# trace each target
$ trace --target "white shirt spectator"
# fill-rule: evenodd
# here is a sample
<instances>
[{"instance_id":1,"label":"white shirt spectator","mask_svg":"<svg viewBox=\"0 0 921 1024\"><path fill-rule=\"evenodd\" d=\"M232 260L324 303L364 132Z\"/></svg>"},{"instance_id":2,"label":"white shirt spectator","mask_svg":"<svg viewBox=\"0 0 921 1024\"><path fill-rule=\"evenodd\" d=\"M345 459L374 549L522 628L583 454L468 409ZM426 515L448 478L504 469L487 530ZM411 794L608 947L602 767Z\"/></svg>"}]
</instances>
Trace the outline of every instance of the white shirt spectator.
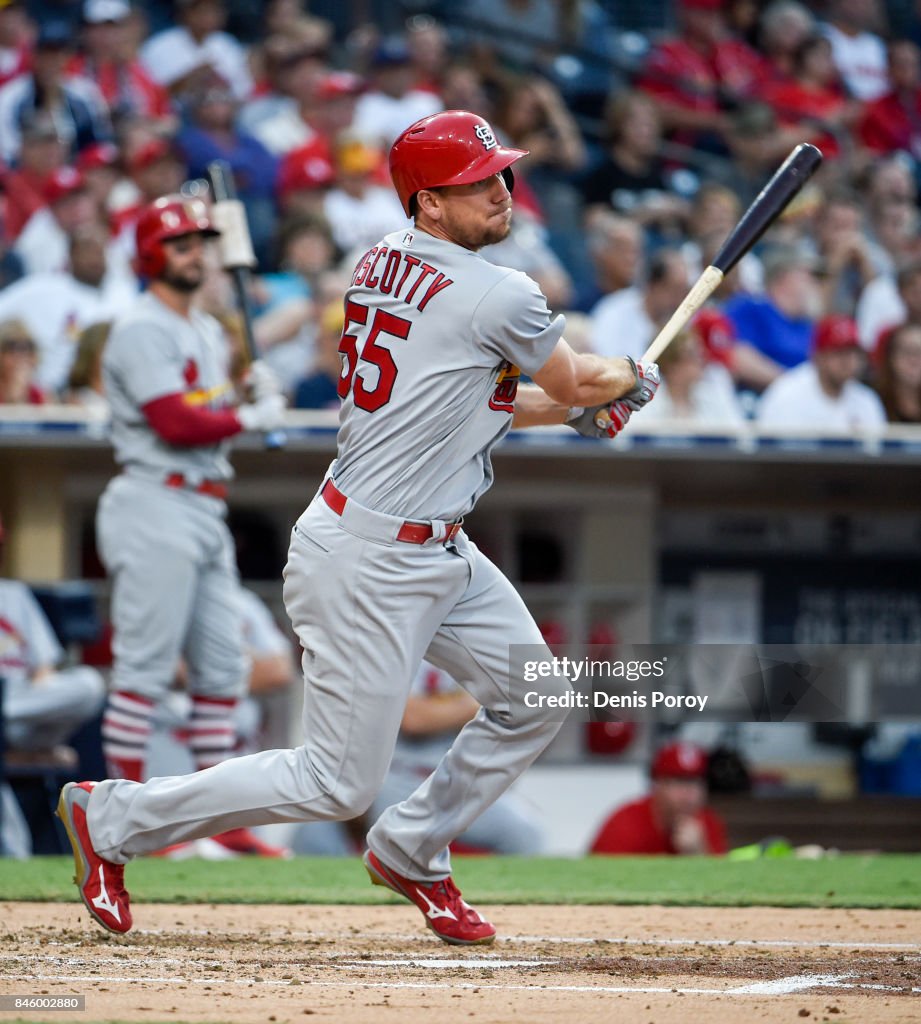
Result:
<instances>
[{"instance_id":1,"label":"white shirt spectator","mask_svg":"<svg viewBox=\"0 0 921 1024\"><path fill-rule=\"evenodd\" d=\"M136 298L137 289L120 277L108 275L99 289L80 282L67 272L32 274L0 291L0 322L13 319L22 321L38 344L40 356L35 382L45 391L56 392L64 387L75 354L79 334L85 327L97 322L110 320L126 311Z\"/></svg>"},{"instance_id":2,"label":"white shirt spectator","mask_svg":"<svg viewBox=\"0 0 921 1024\"><path fill-rule=\"evenodd\" d=\"M886 48L881 38L873 33L863 32L855 36L847 35L833 25L823 24L821 30L831 43L833 61L850 93L859 101L873 101L889 91Z\"/></svg>"},{"instance_id":3,"label":"white shirt spectator","mask_svg":"<svg viewBox=\"0 0 921 1024\"><path fill-rule=\"evenodd\" d=\"M444 106L440 98L433 93L420 90L411 90L398 99L379 91L366 93L358 99L350 132L369 143L389 148L402 131L417 120L439 112Z\"/></svg>"},{"instance_id":4,"label":"white shirt spectator","mask_svg":"<svg viewBox=\"0 0 921 1024\"><path fill-rule=\"evenodd\" d=\"M297 105L293 100L285 98L278 101L273 110L263 117L250 119L245 130L263 144L273 155L282 156L291 151L310 142L318 134L302 118Z\"/></svg>"},{"instance_id":5,"label":"white shirt spectator","mask_svg":"<svg viewBox=\"0 0 921 1024\"><path fill-rule=\"evenodd\" d=\"M62 272L68 268L69 254L69 244L67 235L48 208L44 207L36 211L28 221L13 246L13 250L22 260L25 274L29 275ZM130 263L131 253L124 243L115 238L106 249L110 275L115 279L120 279L126 287L132 287L135 279Z\"/></svg>"},{"instance_id":6,"label":"white shirt spectator","mask_svg":"<svg viewBox=\"0 0 921 1024\"><path fill-rule=\"evenodd\" d=\"M11 687L27 683L38 669L54 666L64 658L64 652L36 598L24 583L3 578L0 582L0 673Z\"/></svg>"},{"instance_id":7,"label":"white shirt spectator","mask_svg":"<svg viewBox=\"0 0 921 1024\"><path fill-rule=\"evenodd\" d=\"M395 192L391 189L378 186L369 186L360 200L339 189L332 189L324 199L324 214L331 228L335 242L342 251L347 252L358 247L368 248L376 244L382 236L404 227L413 227L406 217Z\"/></svg>"},{"instance_id":8,"label":"white shirt spectator","mask_svg":"<svg viewBox=\"0 0 921 1024\"><path fill-rule=\"evenodd\" d=\"M875 349L880 335L886 329L902 323L906 319L907 311L899 292L895 278L889 274L883 274L873 279L863 288L857 304L855 313L861 345L871 354Z\"/></svg>"},{"instance_id":9,"label":"white shirt spectator","mask_svg":"<svg viewBox=\"0 0 921 1024\"><path fill-rule=\"evenodd\" d=\"M700 380L690 390L690 406L677 406L673 400L665 380L661 381L655 400L630 419L627 430L642 431L644 425L669 421L684 424L692 423L715 427L738 427L745 421L731 376L724 366L712 362L704 369Z\"/></svg>"},{"instance_id":10,"label":"white shirt spectator","mask_svg":"<svg viewBox=\"0 0 921 1024\"><path fill-rule=\"evenodd\" d=\"M766 427L804 428L821 433L851 433L857 431L883 430L887 416L880 400L870 388L855 380L848 381L837 398L830 397L820 385L816 368L812 362L806 362L784 373L770 385L761 397L757 414L759 424Z\"/></svg>"},{"instance_id":11,"label":"white shirt spectator","mask_svg":"<svg viewBox=\"0 0 921 1024\"><path fill-rule=\"evenodd\" d=\"M145 68L154 81L168 88L198 68L208 65L226 82L238 100L244 100L252 93L253 84L247 63L245 51L233 36L224 32L213 32L199 44L185 27L178 26L161 31L148 40L141 49L140 56Z\"/></svg>"},{"instance_id":12,"label":"white shirt spectator","mask_svg":"<svg viewBox=\"0 0 921 1024\"><path fill-rule=\"evenodd\" d=\"M638 360L656 335L656 328L645 309L643 292L634 286L607 295L596 304L591 313L591 342L593 351L604 356L629 355Z\"/></svg>"}]
</instances>

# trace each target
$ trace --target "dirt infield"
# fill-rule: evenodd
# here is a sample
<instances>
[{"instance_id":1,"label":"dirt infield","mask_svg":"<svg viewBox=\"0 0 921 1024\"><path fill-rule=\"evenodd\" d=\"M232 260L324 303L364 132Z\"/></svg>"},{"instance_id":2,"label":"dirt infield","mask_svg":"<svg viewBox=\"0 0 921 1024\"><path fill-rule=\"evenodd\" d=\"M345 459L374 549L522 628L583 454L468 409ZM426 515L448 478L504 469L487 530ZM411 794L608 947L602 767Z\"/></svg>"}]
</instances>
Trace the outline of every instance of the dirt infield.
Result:
<instances>
[{"instance_id":1,"label":"dirt infield","mask_svg":"<svg viewBox=\"0 0 921 1024\"><path fill-rule=\"evenodd\" d=\"M120 939L102 932L76 904L4 903L0 960L0 994L86 994L87 1011L76 1020L294 1022L306 1019L407 1024L460 1021L565 1024L575 1022L639 1024L833 1021L866 1024L921 1021L921 912L903 911L502 906L485 908L501 932L494 947L461 949L443 944L423 930L416 910L397 906L138 906L135 931ZM75 1019L56 1012L51 1020Z\"/></svg>"}]
</instances>

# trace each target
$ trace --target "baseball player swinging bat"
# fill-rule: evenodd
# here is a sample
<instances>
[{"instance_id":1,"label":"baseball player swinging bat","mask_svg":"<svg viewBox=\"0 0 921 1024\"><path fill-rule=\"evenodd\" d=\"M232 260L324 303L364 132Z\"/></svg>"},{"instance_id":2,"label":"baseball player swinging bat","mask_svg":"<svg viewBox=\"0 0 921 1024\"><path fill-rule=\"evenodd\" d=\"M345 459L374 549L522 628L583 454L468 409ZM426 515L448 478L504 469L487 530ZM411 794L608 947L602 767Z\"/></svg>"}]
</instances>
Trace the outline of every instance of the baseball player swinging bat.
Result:
<instances>
[{"instance_id":1,"label":"baseball player swinging bat","mask_svg":"<svg viewBox=\"0 0 921 1024\"><path fill-rule=\"evenodd\" d=\"M655 362L719 286L724 278L756 243L779 216L819 166L823 158L821 151L810 143L801 143L791 153L751 204L719 250L711 265L704 270L685 298L642 356L641 363ZM605 427L609 421L607 410L601 410L594 420L600 429Z\"/></svg>"},{"instance_id":2,"label":"baseball player swinging bat","mask_svg":"<svg viewBox=\"0 0 921 1024\"><path fill-rule=\"evenodd\" d=\"M243 322L245 347L250 364L260 358L254 333L248 288L251 271L257 265L243 203L237 198L230 165L225 160L215 160L207 166L207 175L214 200L211 210L211 218L221 233L219 241L222 265L230 274ZM264 436L265 448L275 449L285 446L287 439L284 431L271 431Z\"/></svg>"}]
</instances>

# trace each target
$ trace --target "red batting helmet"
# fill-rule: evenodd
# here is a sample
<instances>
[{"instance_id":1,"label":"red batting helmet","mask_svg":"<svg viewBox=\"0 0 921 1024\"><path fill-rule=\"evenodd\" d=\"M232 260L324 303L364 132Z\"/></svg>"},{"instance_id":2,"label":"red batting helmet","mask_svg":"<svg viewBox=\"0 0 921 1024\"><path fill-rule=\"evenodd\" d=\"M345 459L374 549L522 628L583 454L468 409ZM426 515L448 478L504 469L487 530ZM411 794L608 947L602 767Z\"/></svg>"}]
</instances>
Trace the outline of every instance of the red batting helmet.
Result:
<instances>
[{"instance_id":1,"label":"red batting helmet","mask_svg":"<svg viewBox=\"0 0 921 1024\"><path fill-rule=\"evenodd\" d=\"M136 225L136 269L141 276L151 279L159 277L165 268L165 252L163 246L165 241L196 233L211 237L216 236L220 233L211 222L206 205L201 199L184 197L176 193L159 198L142 210Z\"/></svg>"},{"instance_id":2,"label":"red batting helmet","mask_svg":"<svg viewBox=\"0 0 921 1024\"><path fill-rule=\"evenodd\" d=\"M473 183L501 172L510 190L515 180L509 165L527 154L527 150L505 148L499 144L488 122L477 114L460 110L448 110L416 121L401 134L391 148L389 161L392 180L406 214L412 216L411 201L415 194L422 189Z\"/></svg>"}]
</instances>

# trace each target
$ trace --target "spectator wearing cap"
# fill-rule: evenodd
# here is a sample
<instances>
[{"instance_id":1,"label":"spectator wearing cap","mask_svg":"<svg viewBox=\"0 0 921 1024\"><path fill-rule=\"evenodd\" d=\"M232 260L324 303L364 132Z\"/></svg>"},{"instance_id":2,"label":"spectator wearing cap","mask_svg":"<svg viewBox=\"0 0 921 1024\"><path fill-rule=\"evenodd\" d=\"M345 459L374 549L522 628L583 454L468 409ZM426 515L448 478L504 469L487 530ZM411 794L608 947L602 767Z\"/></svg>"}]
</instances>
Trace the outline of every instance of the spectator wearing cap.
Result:
<instances>
[{"instance_id":1,"label":"spectator wearing cap","mask_svg":"<svg viewBox=\"0 0 921 1024\"><path fill-rule=\"evenodd\" d=\"M31 27L23 0L0 0L0 87L28 70L29 62L29 46Z\"/></svg>"},{"instance_id":2,"label":"spectator wearing cap","mask_svg":"<svg viewBox=\"0 0 921 1024\"><path fill-rule=\"evenodd\" d=\"M885 45L878 32L884 22L884 13L879 0L836 0L825 7L825 19L821 29L831 43L833 60L849 94L859 101L872 101L885 94L889 88Z\"/></svg>"},{"instance_id":3,"label":"spectator wearing cap","mask_svg":"<svg viewBox=\"0 0 921 1024\"><path fill-rule=\"evenodd\" d=\"M33 50L31 71L21 75L0 88L0 157L8 164L14 164L20 153L23 127L40 113L48 116L53 120L60 138L72 159L85 146L111 139L112 130L105 101L93 82L83 78L68 78L66 69L75 47L74 33L69 23L58 21L44 21L41 26Z\"/></svg>"},{"instance_id":4,"label":"spectator wearing cap","mask_svg":"<svg viewBox=\"0 0 921 1024\"><path fill-rule=\"evenodd\" d=\"M45 403L45 395L34 380L38 362L38 346L26 327L20 320L7 320L0 323L0 404L23 404L36 405Z\"/></svg>"},{"instance_id":5,"label":"spectator wearing cap","mask_svg":"<svg viewBox=\"0 0 921 1024\"><path fill-rule=\"evenodd\" d=\"M355 135L371 144L388 149L400 133L415 121L443 110L443 102L439 96L416 87L416 73L409 48L402 38L383 41L373 55L371 62L371 83L369 89L358 99L352 129Z\"/></svg>"},{"instance_id":6,"label":"spectator wearing cap","mask_svg":"<svg viewBox=\"0 0 921 1024\"><path fill-rule=\"evenodd\" d=\"M119 149L112 143L100 143L86 148L78 156L75 168L82 176L88 191L95 205L98 219L102 222L109 222L112 212L114 191L121 178Z\"/></svg>"},{"instance_id":7,"label":"spectator wearing cap","mask_svg":"<svg viewBox=\"0 0 921 1024\"><path fill-rule=\"evenodd\" d=\"M326 197L324 203L324 214L330 225L336 245L347 254L358 248L370 248L384 235L401 228L411 226L392 187L385 187L375 184L375 177L382 160L382 152L357 138L341 137L337 144L335 154L336 184Z\"/></svg>"},{"instance_id":8,"label":"spectator wearing cap","mask_svg":"<svg viewBox=\"0 0 921 1024\"><path fill-rule=\"evenodd\" d=\"M889 423L921 423L921 324L905 323L885 333L875 353L875 371L873 377L873 385L883 404Z\"/></svg>"},{"instance_id":9,"label":"spectator wearing cap","mask_svg":"<svg viewBox=\"0 0 921 1024\"><path fill-rule=\"evenodd\" d=\"M756 95L764 81L773 75L769 64L752 48L732 35L727 25L722 0L680 0L678 5L679 33L655 46L649 55L638 84L657 104L666 130L682 141L718 143L729 126L724 106Z\"/></svg>"},{"instance_id":10,"label":"spectator wearing cap","mask_svg":"<svg viewBox=\"0 0 921 1024\"><path fill-rule=\"evenodd\" d=\"M886 422L885 410L876 393L857 379L864 362L864 354L859 341L856 324L851 318L837 314L822 319L816 327L810 360L786 372L770 385L761 397L757 413L760 426L772 428L801 428L824 433L847 433L879 430Z\"/></svg>"},{"instance_id":11,"label":"spectator wearing cap","mask_svg":"<svg viewBox=\"0 0 921 1024\"><path fill-rule=\"evenodd\" d=\"M749 343L779 371L799 365L808 359L815 322L823 312L822 305L823 294L815 257L794 246L776 246L763 256L765 294L760 296L741 294L735 296L726 303L724 311L733 325L739 339Z\"/></svg>"},{"instance_id":12,"label":"spectator wearing cap","mask_svg":"<svg viewBox=\"0 0 921 1024\"><path fill-rule=\"evenodd\" d=\"M84 0L82 11L82 52L69 63L68 73L92 80L107 103L112 119L117 122L130 118L163 122L166 127L174 127L175 119L169 92L149 75L138 57L136 40L138 36L134 23L138 15L127 0Z\"/></svg>"},{"instance_id":13,"label":"spectator wearing cap","mask_svg":"<svg viewBox=\"0 0 921 1024\"><path fill-rule=\"evenodd\" d=\"M908 39L896 39L889 43L887 68L891 87L889 91L865 105L857 130L860 142L875 154L887 154L900 151L911 154L915 160L921 159L921 51L916 43Z\"/></svg>"},{"instance_id":14,"label":"spectator wearing cap","mask_svg":"<svg viewBox=\"0 0 921 1024\"><path fill-rule=\"evenodd\" d=\"M656 855L665 854L678 855L725 854L728 848L724 824L718 814L707 806L707 756L703 750L689 743L671 743L658 750L651 764L651 792L645 797L628 803L617 810L605 821L591 845L590 852L596 854Z\"/></svg>"},{"instance_id":15,"label":"spectator wearing cap","mask_svg":"<svg viewBox=\"0 0 921 1024\"><path fill-rule=\"evenodd\" d=\"M608 356L618 353L640 358L659 329L669 318L687 293L689 285L687 264L679 251L672 249L659 250L650 260L644 281L641 285L622 289L603 298L592 310L592 348L597 354Z\"/></svg>"},{"instance_id":16,"label":"spectator wearing cap","mask_svg":"<svg viewBox=\"0 0 921 1024\"><path fill-rule=\"evenodd\" d=\"M186 104L187 120L174 141L185 162L188 175L193 178L204 178L211 161L224 160L230 165L238 197L245 207L255 252L260 264L268 259L275 218L274 198L279 161L254 137L236 128L237 103L231 90L225 84L214 84L202 92L190 95Z\"/></svg>"},{"instance_id":17,"label":"spectator wearing cap","mask_svg":"<svg viewBox=\"0 0 921 1024\"><path fill-rule=\"evenodd\" d=\"M24 323L39 346L38 385L47 392L56 394L65 386L70 368L75 356L79 333L83 328L98 321L113 319L127 310L136 297L138 287L134 278L128 278L110 265L112 249L106 228L94 223L75 230L67 240L69 270L31 274L0 292L0 320L17 319Z\"/></svg>"},{"instance_id":18,"label":"spectator wearing cap","mask_svg":"<svg viewBox=\"0 0 921 1024\"><path fill-rule=\"evenodd\" d=\"M60 139L52 118L45 114L37 114L22 126L19 160L15 167L4 172L3 185L6 196L5 216L7 240L14 241L34 213L46 205L45 190L51 175L66 164L67 151Z\"/></svg>"},{"instance_id":19,"label":"spectator wearing cap","mask_svg":"<svg viewBox=\"0 0 921 1024\"><path fill-rule=\"evenodd\" d=\"M57 169L48 177L43 190L45 205L31 216L16 241L14 250L22 261L25 272L31 274L62 270L67 265L68 234L90 223L96 218L95 206L82 175L74 167L66 166Z\"/></svg>"},{"instance_id":20,"label":"spectator wearing cap","mask_svg":"<svg viewBox=\"0 0 921 1024\"><path fill-rule=\"evenodd\" d=\"M281 161L277 182L279 206L286 216L301 214L326 216L323 212L326 196L335 181L335 172L328 146L322 138L318 138L286 154Z\"/></svg>"},{"instance_id":21,"label":"spectator wearing cap","mask_svg":"<svg viewBox=\"0 0 921 1024\"><path fill-rule=\"evenodd\" d=\"M223 0L176 0L176 26L155 34L141 48L141 60L150 76L176 96L208 86L217 78L227 83L239 101L246 100L252 92L253 84L247 63L245 50L235 38L222 30L226 21L226 9Z\"/></svg>"}]
</instances>

